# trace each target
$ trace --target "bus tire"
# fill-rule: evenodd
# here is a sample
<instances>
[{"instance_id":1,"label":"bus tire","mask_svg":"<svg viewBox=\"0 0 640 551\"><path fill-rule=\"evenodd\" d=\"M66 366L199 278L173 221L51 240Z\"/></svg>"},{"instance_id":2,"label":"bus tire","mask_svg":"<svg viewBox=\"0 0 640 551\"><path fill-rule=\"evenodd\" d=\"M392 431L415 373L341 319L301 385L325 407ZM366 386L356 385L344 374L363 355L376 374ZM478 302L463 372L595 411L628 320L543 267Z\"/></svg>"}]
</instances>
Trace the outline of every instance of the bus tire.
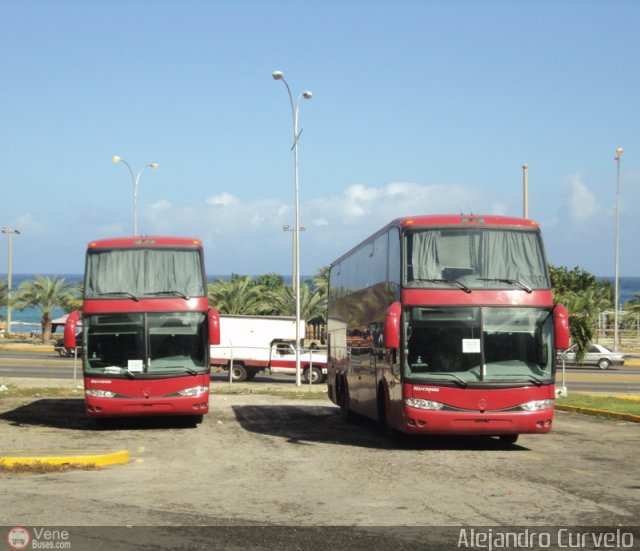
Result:
<instances>
[{"instance_id":1,"label":"bus tire","mask_svg":"<svg viewBox=\"0 0 640 551\"><path fill-rule=\"evenodd\" d=\"M234 363L232 369L231 377L233 382L244 382L247 378L247 371L243 364L239 363Z\"/></svg>"},{"instance_id":2,"label":"bus tire","mask_svg":"<svg viewBox=\"0 0 640 551\"><path fill-rule=\"evenodd\" d=\"M390 422L388 409L387 407L386 394L383 387L381 386L378 393L378 420L379 426L384 435L392 442L399 442L402 437L402 433L393 427Z\"/></svg>"},{"instance_id":3,"label":"bus tire","mask_svg":"<svg viewBox=\"0 0 640 551\"><path fill-rule=\"evenodd\" d=\"M304 378L306 383L319 384L323 382L323 377L322 370L317 367L313 367L310 369L306 368L304 372Z\"/></svg>"},{"instance_id":4,"label":"bus tire","mask_svg":"<svg viewBox=\"0 0 640 551\"><path fill-rule=\"evenodd\" d=\"M350 401L349 392L345 381L341 378L341 383L339 387L339 403L341 414L342 419L347 423L351 423L354 419L354 415L350 407Z\"/></svg>"}]
</instances>

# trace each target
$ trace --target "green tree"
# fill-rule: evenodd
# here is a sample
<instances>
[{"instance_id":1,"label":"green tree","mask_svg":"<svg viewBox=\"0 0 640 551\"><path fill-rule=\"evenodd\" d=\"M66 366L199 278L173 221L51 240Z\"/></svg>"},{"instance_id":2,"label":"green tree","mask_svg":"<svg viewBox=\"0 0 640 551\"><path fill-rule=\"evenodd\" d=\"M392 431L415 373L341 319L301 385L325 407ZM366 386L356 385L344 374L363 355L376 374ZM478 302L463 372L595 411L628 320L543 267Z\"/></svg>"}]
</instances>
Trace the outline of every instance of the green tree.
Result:
<instances>
[{"instance_id":1,"label":"green tree","mask_svg":"<svg viewBox=\"0 0 640 551\"><path fill-rule=\"evenodd\" d=\"M624 308L625 310L635 314L640 315L640 293L635 293L633 297L624 304Z\"/></svg>"},{"instance_id":2,"label":"green tree","mask_svg":"<svg viewBox=\"0 0 640 551\"><path fill-rule=\"evenodd\" d=\"M611 307L610 292L610 285L599 283L595 276L577 267L570 270L564 267L556 267L550 266L551 283L555 302L564 304L569 313L570 332L571 342L577 346L576 356L579 360L584 356L595 335L595 328L599 313Z\"/></svg>"},{"instance_id":3,"label":"green tree","mask_svg":"<svg viewBox=\"0 0 640 551\"><path fill-rule=\"evenodd\" d=\"M264 287L256 282L249 276L240 276L237 274L232 274L231 279L220 279L208 285L208 294L209 304L217 309L221 313L235 315L254 315L263 314L269 311L270 305L264 290Z\"/></svg>"},{"instance_id":4,"label":"green tree","mask_svg":"<svg viewBox=\"0 0 640 551\"><path fill-rule=\"evenodd\" d=\"M300 285L300 317L308 323L320 319L324 320L326 316L326 297L317 289L313 292L308 285ZM275 307L279 315L295 316L296 306L296 298L295 293L292 287L284 287L277 292L271 293L269 298Z\"/></svg>"},{"instance_id":5,"label":"green tree","mask_svg":"<svg viewBox=\"0 0 640 551\"><path fill-rule=\"evenodd\" d=\"M24 310L25 308L32 307L39 309L41 313L42 343L46 342L50 339L52 326L51 321L51 313L55 307L59 307L64 308L64 305L68 304L72 296L71 285L64 278L58 277L51 278L47 277L37 276L34 280L23 281L18 287L18 291L13 301L14 305L17 309Z\"/></svg>"},{"instance_id":6,"label":"green tree","mask_svg":"<svg viewBox=\"0 0 640 551\"><path fill-rule=\"evenodd\" d=\"M4 280L0 280L0 307L4 307L7 305L8 295L8 285L6 281Z\"/></svg>"},{"instance_id":7,"label":"green tree","mask_svg":"<svg viewBox=\"0 0 640 551\"><path fill-rule=\"evenodd\" d=\"M328 296L329 283L330 267L328 266L324 266L319 269L313 277L313 284L316 289L324 296Z\"/></svg>"}]
</instances>

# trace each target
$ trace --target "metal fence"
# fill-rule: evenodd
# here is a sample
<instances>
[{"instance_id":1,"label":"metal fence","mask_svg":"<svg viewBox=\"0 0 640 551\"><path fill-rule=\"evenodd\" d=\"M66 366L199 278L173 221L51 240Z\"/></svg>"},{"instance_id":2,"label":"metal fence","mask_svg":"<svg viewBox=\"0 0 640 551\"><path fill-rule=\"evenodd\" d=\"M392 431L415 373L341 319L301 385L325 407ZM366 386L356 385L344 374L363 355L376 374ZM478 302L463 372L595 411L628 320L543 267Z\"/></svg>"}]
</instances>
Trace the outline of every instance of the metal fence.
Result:
<instances>
[{"instance_id":1,"label":"metal fence","mask_svg":"<svg viewBox=\"0 0 640 551\"><path fill-rule=\"evenodd\" d=\"M617 349L623 351L640 352L640 316L624 311L618 311L618 338ZM615 316L615 311L604 311L599 314L596 329L596 341L611 348L614 348L614 340L615 328L614 324Z\"/></svg>"}]
</instances>

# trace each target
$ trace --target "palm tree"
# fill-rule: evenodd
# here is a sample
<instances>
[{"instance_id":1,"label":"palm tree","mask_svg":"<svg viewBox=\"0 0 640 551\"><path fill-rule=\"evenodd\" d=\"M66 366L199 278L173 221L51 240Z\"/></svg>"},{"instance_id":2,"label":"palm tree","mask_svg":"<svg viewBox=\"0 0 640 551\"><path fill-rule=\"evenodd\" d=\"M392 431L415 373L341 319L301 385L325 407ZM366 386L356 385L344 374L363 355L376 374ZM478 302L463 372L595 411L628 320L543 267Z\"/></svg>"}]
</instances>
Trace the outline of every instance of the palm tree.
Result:
<instances>
[{"instance_id":1,"label":"palm tree","mask_svg":"<svg viewBox=\"0 0 640 551\"><path fill-rule=\"evenodd\" d=\"M300 317L308 322L320 318L325 319L326 315L326 311L327 297L317 289L313 291L306 285L300 285ZM269 297L272 302L278 311L279 315L287 315L291 316L295 315L296 305L296 298L294 290L290 287L283 287L276 292L271 293Z\"/></svg>"},{"instance_id":2,"label":"palm tree","mask_svg":"<svg viewBox=\"0 0 640 551\"><path fill-rule=\"evenodd\" d=\"M265 313L270 310L271 306L268 301L262 285L258 284L249 276L240 276L233 273L231 279L227 280L221 279L209 284L208 289L209 304L217 308L220 313L235 315L253 315Z\"/></svg>"},{"instance_id":3,"label":"palm tree","mask_svg":"<svg viewBox=\"0 0 640 551\"><path fill-rule=\"evenodd\" d=\"M33 307L41 310L42 314L41 318L42 338L43 344L50 339L52 326L51 313L55 307L63 307L68 303L72 296L71 291L71 285L64 280L66 279L56 276L55 278L36 276L35 280L31 280L23 281L18 288L13 305L18 309L23 310L29 307Z\"/></svg>"},{"instance_id":4,"label":"palm tree","mask_svg":"<svg viewBox=\"0 0 640 551\"><path fill-rule=\"evenodd\" d=\"M6 281L4 280L0 280L0 307L3 307L7 305L8 293L8 285Z\"/></svg>"},{"instance_id":5,"label":"palm tree","mask_svg":"<svg viewBox=\"0 0 640 551\"><path fill-rule=\"evenodd\" d=\"M624 310L631 312L631 313L640 314L640 293L635 293L632 298L627 301L624 306Z\"/></svg>"},{"instance_id":6,"label":"palm tree","mask_svg":"<svg viewBox=\"0 0 640 551\"><path fill-rule=\"evenodd\" d=\"M8 301L8 286L5 280L0 280L0 307L6 306ZM0 316L0 320L5 319ZM1 323L0 328L4 327ZM9 328L6 328L7 333Z\"/></svg>"},{"instance_id":7,"label":"palm tree","mask_svg":"<svg viewBox=\"0 0 640 551\"><path fill-rule=\"evenodd\" d=\"M313 284L317 290L319 290L324 296L328 295L329 282L330 268L329 266L324 266L319 269L313 277Z\"/></svg>"}]
</instances>

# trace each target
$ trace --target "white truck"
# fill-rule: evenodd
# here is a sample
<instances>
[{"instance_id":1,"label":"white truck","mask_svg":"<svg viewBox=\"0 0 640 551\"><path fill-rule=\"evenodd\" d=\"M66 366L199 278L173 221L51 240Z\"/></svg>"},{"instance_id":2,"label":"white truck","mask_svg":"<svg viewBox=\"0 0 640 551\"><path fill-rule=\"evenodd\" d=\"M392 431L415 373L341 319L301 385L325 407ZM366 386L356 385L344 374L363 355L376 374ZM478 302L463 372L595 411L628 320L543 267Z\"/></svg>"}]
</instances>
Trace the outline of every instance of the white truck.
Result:
<instances>
[{"instance_id":1,"label":"white truck","mask_svg":"<svg viewBox=\"0 0 640 551\"><path fill-rule=\"evenodd\" d=\"M261 371L296 375L295 339L296 335L296 323L294 317L268 316L224 315L220 316L220 332L222 336L220 344L210 346L210 360L212 366L231 369L231 379L236 382L251 380ZM327 354L316 350L305 351L301 349L300 358L301 373L304 381L318 384L326 381L327 369ZM302 342L305 337L305 322L301 319L298 336Z\"/></svg>"}]
</instances>

